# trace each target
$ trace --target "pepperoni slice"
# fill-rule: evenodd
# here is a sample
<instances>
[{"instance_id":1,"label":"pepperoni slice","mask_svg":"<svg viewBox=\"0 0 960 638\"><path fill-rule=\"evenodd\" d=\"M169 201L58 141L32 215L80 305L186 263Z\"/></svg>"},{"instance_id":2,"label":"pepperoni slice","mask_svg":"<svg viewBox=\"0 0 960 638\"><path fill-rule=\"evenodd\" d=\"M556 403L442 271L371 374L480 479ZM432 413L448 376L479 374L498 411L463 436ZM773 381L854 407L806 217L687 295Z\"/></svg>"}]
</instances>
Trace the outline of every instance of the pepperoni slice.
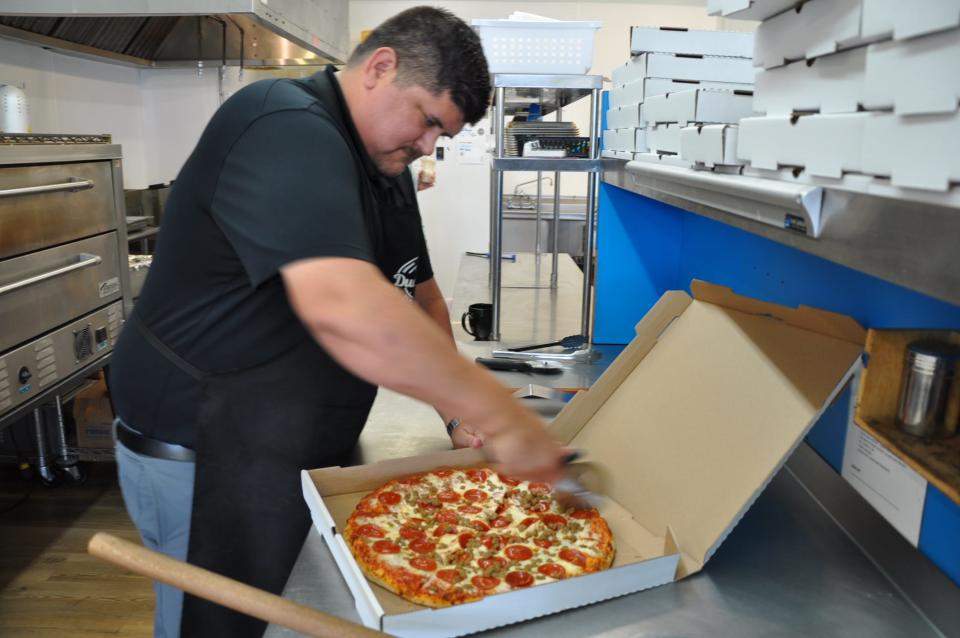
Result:
<instances>
[{"instance_id":1,"label":"pepperoni slice","mask_svg":"<svg viewBox=\"0 0 960 638\"><path fill-rule=\"evenodd\" d=\"M498 477L501 482L506 485L510 487L515 487L519 485L519 481L517 481L502 474L498 473Z\"/></svg>"},{"instance_id":2,"label":"pepperoni slice","mask_svg":"<svg viewBox=\"0 0 960 638\"><path fill-rule=\"evenodd\" d=\"M444 478L451 476L455 471L451 469L439 469L433 471L433 474L439 477Z\"/></svg>"},{"instance_id":3,"label":"pepperoni slice","mask_svg":"<svg viewBox=\"0 0 960 638\"><path fill-rule=\"evenodd\" d=\"M411 573L399 573L395 576L410 589L413 590L419 590L424 583L425 579L423 576Z\"/></svg>"},{"instance_id":4,"label":"pepperoni slice","mask_svg":"<svg viewBox=\"0 0 960 638\"><path fill-rule=\"evenodd\" d=\"M595 518L597 515L597 510L593 509L582 509L580 510L576 510L569 515L575 519L586 520Z\"/></svg>"},{"instance_id":5,"label":"pepperoni slice","mask_svg":"<svg viewBox=\"0 0 960 638\"><path fill-rule=\"evenodd\" d=\"M576 549L570 548L565 548L560 551L559 556L561 559L575 565L582 567L586 567L586 557L583 553Z\"/></svg>"},{"instance_id":6,"label":"pepperoni slice","mask_svg":"<svg viewBox=\"0 0 960 638\"><path fill-rule=\"evenodd\" d=\"M503 567L507 565L507 561L503 558L498 556L487 557L478 559L478 564L481 569L486 569L492 566L499 567Z\"/></svg>"},{"instance_id":7,"label":"pepperoni slice","mask_svg":"<svg viewBox=\"0 0 960 638\"><path fill-rule=\"evenodd\" d=\"M486 481L489 474L488 474L487 470L481 469L471 469L466 472L467 477L471 482L478 483L482 483Z\"/></svg>"},{"instance_id":8,"label":"pepperoni slice","mask_svg":"<svg viewBox=\"0 0 960 638\"><path fill-rule=\"evenodd\" d=\"M436 543L431 542L424 539L418 539L410 542L409 547L412 551L423 554L433 552L436 547Z\"/></svg>"},{"instance_id":9,"label":"pepperoni slice","mask_svg":"<svg viewBox=\"0 0 960 638\"><path fill-rule=\"evenodd\" d=\"M394 554L400 552L400 547L396 544L388 540L378 540L373 545L374 552L375 551L382 554Z\"/></svg>"},{"instance_id":10,"label":"pepperoni slice","mask_svg":"<svg viewBox=\"0 0 960 638\"><path fill-rule=\"evenodd\" d=\"M494 588L498 586L500 582L500 578L481 576L475 576L471 578L472 584L479 589L485 590Z\"/></svg>"},{"instance_id":11,"label":"pepperoni slice","mask_svg":"<svg viewBox=\"0 0 960 638\"><path fill-rule=\"evenodd\" d=\"M533 539L534 544L540 547L545 549L550 548L553 544L553 542L549 540L538 538Z\"/></svg>"},{"instance_id":12,"label":"pepperoni slice","mask_svg":"<svg viewBox=\"0 0 960 638\"><path fill-rule=\"evenodd\" d=\"M401 494L396 492L386 491L388 492L383 492L378 495L378 500L385 505L389 506L391 505L395 505L401 502L402 498Z\"/></svg>"},{"instance_id":13,"label":"pepperoni slice","mask_svg":"<svg viewBox=\"0 0 960 638\"><path fill-rule=\"evenodd\" d=\"M493 535L489 535L481 538L481 543L486 549L494 551L499 549L501 545L501 539L498 537Z\"/></svg>"},{"instance_id":14,"label":"pepperoni slice","mask_svg":"<svg viewBox=\"0 0 960 638\"><path fill-rule=\"evenodd\" d=\"M519 522L519 527L526 528L535 523L540 519L533 517L528 517Z\"/></svg>"},{"instance_id":15,"label":"pepperoni slice","mask_svg":"<svg viewBox=\"0 0 960 638\"><path fill-rule=\"evenodd\" d=\"M466 514L477 514L482 512L481 508L471 505L461 505L456 509L460 512Z\"/></svg>"},{"instance_id":16,"label":"pepperoni slice","mask_svg":"<svg viewBox=\"0 0 960 638\"><path fill-rule=\"evenodd\" d=\"M533 584L534 579L533 575L526 571L515 571L507 574L505 578L506 582L513 588L518 588L527 587Z\"/></svg>"},{"instance_id":17,"label":"pepperoni slice","mask_svg":"<svg viewBox=\"0 0 960 638\"><path fill-rule=\"evenodd\" d=\"M463 497L465 500L476 503L477 502L481 502L487 500L488 496L483 490L477 489L471 489L464 492Z\"/></svg>"},{"instance_id":18,"label":"pepperoni slice","mask_svg":"<svg viewBox=\"0 0 960 638\"><path fill-rule=\"evenodd\" d=\"M504 549L504 553L510 560L517 561L527 560L533 557L533 551L529 548L523 545L510 545Z\"/></svg>"},{"instance_id":19,"label":"pepperoni slice","mask_svg":"<svg viewBox=\"0 0 960 638\"><path fill-rule=\"evenodd\" d=\"M502 528L509 527L512 521L508 518L502 516L498 516L491 521L490 525L495 528Z\"/></svg>"},{"instance_id":20,"label":"pepperoni slice","mask_svg":"<svg viewBox=\"0 0 960 638\"><path fill-rule=\"evenodd\" d=\"M450 524L441 524L433 531L433 536L438 538L448 534L453 534L457 533L458 529L456 525Z\"/></svg>"},{"instance_id":21,"label":"pepperoni slice","mask_svg":"<svg viewBox=\"0 0 960 638\"><path fill-rule=\"evenodd\" d=\"M423 475L421 474L416 474L411 476L400 479L398 479L398 483L405 485L416 485L421 484Z\"/></svg>"},{"instance_id":22,"label":"pepperoni slice","mask_svg":"<svg viewBox=\"0 0 960 638\"><path fill-rule=\"evenodd\" d=\"M402 526L399 530L399 536L405 539L410 540L415 540L425 538L426 534L422 531L408 526Z\"/></svg>"},{"instance_id":23,"label":"pepperoni slice","mask_svg":"<svg viewBox=\"0 0 960 638\"><path fill-rule=\"evenodd\" d=\"M411 558L409 562L411 566L417 569L425 571L435 571L437 567L436 561L430 558L419 556Z\"/></svg>"},{"instance_id":24,"label":"pepperoni slice","mask_svg":"<svg viewBox=\"0 0 960 638\"><path fill-rule=\"evenodd\" d=\"M357 528L357 534L364 537L375 538L385 538L385 532L374 524L366 524Z\"/></svg>"},{"instance_id":25,"label":"pepperoni slice","mask_svg":"<svg viewBox=\"0 0 960 638\"><path fill-rule=\"evenodd\" d=\"M537 503L530 507L527 511L531 513L540 513L547 512L550 508L550 503L548 500L544 500Z\"/></svg>"},{"instance_id":26,"label":"pepperoni slice","mask_svg":"<svg viewBox=\"0 0 960 638\"><path fill-rule=\"evenodd\" d=\"M555 530L559 529L565 526L567 522L565 518L562 516L554 514L546 514L541 517L542 522L549 528Z\"/></svg>"},{"instance_id":27,"label":"pepperoni slice","mask_svg":"<svg viewBox=\"0 0 960 638\"><path fill-rule=\"evenodd\" d=\"M477 530L482 532L486 532L490 530L490 526L485 522L481 520L474 520L469 523L469 526Z\"/></svg>"},{"instance_id":28,"label":"pepperoni slice","mask_svg":"<svg viewBox=\"0 0 960 638\"><path fill-rule=\"evenodd\" d=\"M437 578L452 584L462 580L466 577L460 570L454 569L444 569L436 572Z\"/></svg>"},{"instance_id":29,"label":"pepperoni slice","mask_svg":"<svg viewBox=\"0 0 960 638\"><path fill-rule=\"evenodd\" d=\"M460 547L465 549L467 546L470 540L474 537L473 533L466 532L459 535L458 540Z\"/></svg>"},{"instance_id":30,"label":"pepperoni slice","mask_svg":"<svg viewBox=\"0 0 960 638\"><path fill-rule=\"evenodd\" d=\"M558 580L566 577L566 570L560 565L553 563L546 563L538 567L538 571L545 576Z\"/></svg>"},{"instance_id":31,"label":"pepperoni slice","mask_svg":"<svg viewBox=\"0 0 960 638\"><path fill-rule=\"evenodd\" d=\"M440 522L452 524L456 524L459 522L459 518L457 514L451 510L443 509L437 513L436 518L437 521Z\"/></svg>"},{"instance_id":32,"label":"pepperoni slice","mask_svg":"<svg viewBox=\"0 0 960 638\"><path fill-rule=\"evenodd\" d=\"M551 490L550 484L544 483L530 483L528 488L531 493L538 494L549 494Z\"/></svg>"},{"instance_id":33,"label":"pepperoni slice","mask_svg":"<svg viewBox=\"0 0 960 638\"><path fill-rule=\"evenodd\" d=\"M460 494L455 491L451 490L443 490L436 495L436 498L440 501L444 503L453 503L458 502L461 498Z\"/></svg>"},{"instance_id":34,"label":"pepperoni slice","mask_svg":"<svg viewBox=\"0 0 960 638\"><path fill-rule=\"evenodd\" d=\"M442 504L438 502L424 500L420 500L417 504L419 508L426 509L440 509L442 506Z\"/></svg>"}]
</instances>

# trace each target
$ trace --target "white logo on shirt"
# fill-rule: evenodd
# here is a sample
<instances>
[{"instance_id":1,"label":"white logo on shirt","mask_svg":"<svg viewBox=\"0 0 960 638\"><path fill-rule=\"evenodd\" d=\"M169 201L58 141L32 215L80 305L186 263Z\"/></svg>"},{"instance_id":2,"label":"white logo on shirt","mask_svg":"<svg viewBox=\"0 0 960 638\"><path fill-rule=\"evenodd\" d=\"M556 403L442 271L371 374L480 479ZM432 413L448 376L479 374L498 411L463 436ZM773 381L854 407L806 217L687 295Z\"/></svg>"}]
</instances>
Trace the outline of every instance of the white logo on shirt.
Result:
<instances>
[{"instance_id":1,"label":"white logo on shirt","mask_svg":"<svg viewBox=\"0 0 960 638\"><path fill-rule=\"evenodd\" d=\"M402 290L408 298L413 299L415 290L417 266L419 257L414 257L402 265L393 276L393 281L394 285Z\"/></svg>"}]
</instances>

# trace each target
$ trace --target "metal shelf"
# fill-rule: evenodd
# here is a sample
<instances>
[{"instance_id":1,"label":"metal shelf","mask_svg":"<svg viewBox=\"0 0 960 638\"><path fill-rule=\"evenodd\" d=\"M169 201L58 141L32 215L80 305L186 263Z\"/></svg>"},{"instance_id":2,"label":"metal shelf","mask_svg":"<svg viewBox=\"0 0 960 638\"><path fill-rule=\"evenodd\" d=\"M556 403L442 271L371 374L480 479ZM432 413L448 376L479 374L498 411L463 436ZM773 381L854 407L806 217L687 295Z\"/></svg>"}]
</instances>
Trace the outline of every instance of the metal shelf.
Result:
<instances>
[{"instance_id":1,"label":"metal shelf","mask_svg":"<svg viewBox=\"0 0 960 638\"><path fill-rule=\"evenodd\" d=\"M517 158L493 158L493 170L504 171L540 171L587 172L599 172L602 167L602 161L598 159L578 158L538 158L521 157Z\"/></svg>"},{"instance_id":2,"label":"metal shelf","mask_svg":"<svg viewBox=\"0 0 960 638\"><path fill-rule=\"evenodd\" d=\"M674 169L667 181L631 162L604 158L601 175L604 182L750 232L768 239L903 286L955 305L960 305L960 270L956 266L957 247L960 236L960 209L829 188L811 187L821 192L819 223L815 233L809 233L774 225L773 216L759 217L756 212L762 207L747 193L760 182L768 182L767 191L795 188L800 194L804 186L780 181L745 177L729 180L713 175L714 183L729 182L730 188L704 189L704 177L689 169ZM738 181L752 188L736 191ZM786 214L791 206L781 206L780 215ZM801 210L801 203L797 202L793 210Z\"/></svg>"},{"instance_id":3,"label":"metal shelf","mask_svg":"<svg viewBox=\"0 0 960 638\"><path fill-rule=\"evenodd\" d=\"M548 115L590 95L594 91L602 88L602 75L539 75L506 74L494 76L494 88L504 88L504 116L511 116L526 110L531 102L540 103L541 115Z\"/></svg>"}]
</instances>

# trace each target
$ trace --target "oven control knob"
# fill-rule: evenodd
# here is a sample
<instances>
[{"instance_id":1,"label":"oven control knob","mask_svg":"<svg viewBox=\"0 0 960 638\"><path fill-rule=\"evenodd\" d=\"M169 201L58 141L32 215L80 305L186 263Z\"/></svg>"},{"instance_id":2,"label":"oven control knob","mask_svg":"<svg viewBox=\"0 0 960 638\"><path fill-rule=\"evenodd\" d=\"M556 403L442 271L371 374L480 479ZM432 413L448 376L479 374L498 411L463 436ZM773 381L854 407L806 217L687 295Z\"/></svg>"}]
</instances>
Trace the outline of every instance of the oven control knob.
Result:
<instances>
[{"instance_id":1,"label":"oven control knob","mask_svg":"<svg viewBox=\"0 0 960 638\"><path fill-rule=\"evenodd\" d=\"M20 368L18 375L18 379L21 384L22 385L26 384L32 376L32 374L29 369L25 366Z\"/></svg>"}]
</instances>

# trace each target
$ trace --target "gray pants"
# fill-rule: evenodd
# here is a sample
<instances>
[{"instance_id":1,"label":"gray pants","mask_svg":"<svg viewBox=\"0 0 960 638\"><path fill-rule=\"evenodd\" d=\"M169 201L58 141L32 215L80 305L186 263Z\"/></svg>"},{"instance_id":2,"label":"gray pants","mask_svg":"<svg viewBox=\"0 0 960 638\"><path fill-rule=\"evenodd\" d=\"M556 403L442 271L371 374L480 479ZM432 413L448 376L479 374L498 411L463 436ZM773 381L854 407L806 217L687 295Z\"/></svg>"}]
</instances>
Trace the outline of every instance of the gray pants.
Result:
<instances>
[{"instance_id":1,"label":"gray pants","mask_svg":"<svg viewBox=\"0 0 960 638\"><path fill-rule=\"evenodd\" d=\"M141 536L144 546L180 560L186 560L190 527L195 464L191 462L174 461L154 458L136 454L117 441L116 454L120 486L126 508ZM175 638L179 636L183 597L183 591L155 581L156 605L154 634L156 638Z\"/></svg>"}]
</instances>

